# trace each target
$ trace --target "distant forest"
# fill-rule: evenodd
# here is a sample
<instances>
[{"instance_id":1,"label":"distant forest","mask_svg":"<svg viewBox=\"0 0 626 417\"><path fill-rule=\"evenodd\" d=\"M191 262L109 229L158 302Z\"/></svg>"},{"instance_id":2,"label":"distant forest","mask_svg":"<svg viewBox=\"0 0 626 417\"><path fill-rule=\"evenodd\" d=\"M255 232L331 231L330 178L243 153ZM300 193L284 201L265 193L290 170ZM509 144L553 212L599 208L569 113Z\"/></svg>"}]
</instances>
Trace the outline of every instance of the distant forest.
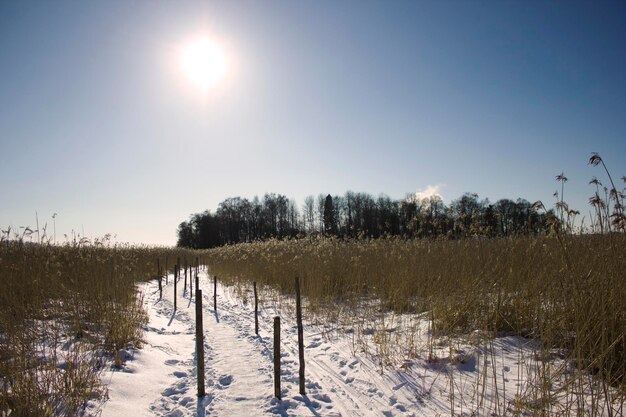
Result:
<instances>
[{"instance_id":1,"label":"distant forest","mask_svg":"<svg viewBox=\"0 0 626 417\"><path fill-rule=\"evenodd\" d=\"M401 236L407 238L428 238L443 237L452 239L473 236L493 237L519 235L534 235L544 233L556 219L552 210L539 212L536 206L523 199L512 200L504 198L492 204L488 199L480 200L477 194L467 193L446 206L438 195L422 199L410 196L402 200L393 200L384 194L376 198L368 194L348 191L342 196L321 195L307 196L300 210L295 201L279 194L265 194L262 199L256 196L251 200L239 197L229 198L220 203L215 214L208 211L191 215L189 220L181 223L178 228L178 246L200 249L273 238L293 238L311 235L335 236L339 238L377 238L383 236Z\"/></svg>"}]
</instances>

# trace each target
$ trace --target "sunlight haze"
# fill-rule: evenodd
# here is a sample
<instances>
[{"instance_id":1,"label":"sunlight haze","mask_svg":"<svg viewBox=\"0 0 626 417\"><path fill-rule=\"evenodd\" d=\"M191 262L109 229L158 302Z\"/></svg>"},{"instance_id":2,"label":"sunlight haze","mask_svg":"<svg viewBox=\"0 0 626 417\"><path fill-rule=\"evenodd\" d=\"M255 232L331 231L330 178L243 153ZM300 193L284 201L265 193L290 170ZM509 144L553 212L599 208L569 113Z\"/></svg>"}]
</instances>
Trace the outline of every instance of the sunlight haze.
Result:
<instances>
[{"instance_id":1,"label":"sunlight haze","mask_svg":"<svg viewBox=\"0 0 626 417\"><path fill-rule=\"evenodd\" d=\"M181 53L181 67L187 77L200 88L205 91L222 80L226 76L228 69L228 62L221 47L209 38L205 36L193 40L183 46Z\"/></svg>"}]
</instances>

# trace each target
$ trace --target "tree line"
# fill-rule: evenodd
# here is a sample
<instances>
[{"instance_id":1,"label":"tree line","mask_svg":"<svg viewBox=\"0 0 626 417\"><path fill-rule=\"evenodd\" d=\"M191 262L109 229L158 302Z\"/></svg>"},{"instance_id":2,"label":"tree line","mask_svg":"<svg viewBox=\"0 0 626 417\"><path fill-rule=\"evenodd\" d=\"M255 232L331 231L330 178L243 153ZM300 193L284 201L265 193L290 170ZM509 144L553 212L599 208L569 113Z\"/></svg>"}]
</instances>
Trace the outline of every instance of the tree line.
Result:
<instances>
[{"instance_id":1,"label":"tree line","mask_svg":"<svg viewBox=\"0 0 626 417\"><path fill-rule=\"evenodd\" d=\"M480 199L476 193L466 193L448 205L437 195L421 199L411 195L401 200L394 200L385 195L374 197L368 194L349 191L342 196L320 195L306 197L300 209L294 200L280 194L269 193L260 198L256 196L251 200L239 197L228 198L220 203L215 214L208 211L191 215L188 221L183 221L178 227L178 246L199 249L272 238L303 237L309 235L335 236L339 238L377 238L383 236L400 236L408 238L433 238L437 237L458 238L474 236L497 237L520 235L535 235L547 232L552 224L558 221L552 210L539 210L537 205L520 198L516 200L502 199L492 204L488 199Z\"/></svg>"}]
</instances>

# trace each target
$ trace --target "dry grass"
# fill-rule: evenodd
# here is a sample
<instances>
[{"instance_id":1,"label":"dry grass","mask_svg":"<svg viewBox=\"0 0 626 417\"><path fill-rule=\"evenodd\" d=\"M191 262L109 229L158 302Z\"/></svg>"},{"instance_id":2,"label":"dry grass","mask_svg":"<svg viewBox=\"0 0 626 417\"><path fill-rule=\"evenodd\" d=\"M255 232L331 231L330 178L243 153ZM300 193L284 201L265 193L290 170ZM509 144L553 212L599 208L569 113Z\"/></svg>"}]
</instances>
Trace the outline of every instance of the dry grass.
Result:
<instances>
[{"instance_id":1,"label":"dry grass","mask_svg":"<svg viewBox=\"0 0 626 417\"><path fill-rule=\"evenodd\" d=\"M119 349L141 345L142 325L147 319L136 290L136 281L154 278L157 274L157 258L164 265L165 256L169 256L171 269L176 257L193 257L190 251L124 246L104 246L76 244L59 246L47 244L27 244L17 241L3 241L0 248L0 413L8 413L11 409L11 416L78 415L89 398L95 395L103 395L98 376L105 354L112 358Z\"/></svg>"},{"instance_id":2,"label":"dry grass","mask_svg":"<svg viewBox=\"0 0 626 417\"><path fill-rule=\"evenodd\" d=\"M381 368L400 365L421 355L428 360L441 360L441 351L449 351L449 360L454 362L458 344L469 342L489 347L500 332L534 338L540 345L537 356L561 359L557 368L549 361L535 370L530 390L517 392L513 404L495 401L489 408L515 415L552 415L558 407L559 415L621 415L626 397L626 289L624 273L626 269L626 234L604 235L560 235L532 238L445 240L405 240L398 238L363 240L310 239L260 242L219 248L205 252L122 246L107 247L70 244L62 246L1 241L0 257L0 413L12 410L12 416L79 415L89 397L103 393L98 376L105 351L112 357L120 349L140 344L145 315L134 284L157 276L157 259L172 270L176 258L193 260L198 255L222 281L229 281L244 289L254 279L264 288L262 302L282 303L280 294L293 294L294 275L300 275L307 314L331 331L343 325L352 329L353 348L378 356ZM483 367L476 386L500 378L487 367ZM419 346L421 335L428 334L427 347ZM484 392L477 391L477 403L482 405Z\"/></svg>"},{"instance_id":3,"label":"dry grass","mask_svg":"<svg viewBox=\"0 0 626 417\"><path fill-rule=\"evenodd\" d=\"M375 319L382 327L371 338L374 353L381 356L381 366L389 361L389 352L404 349L403 358L415 355L410 329L401 340L390 336L386 329L390 321L406 312L428 315L431 350L443 337L452 340L477 330L492 335L507 333L533 338L540 343L539 356L564 358L560 369L548 366L537 370L534 393L519 400L518 407L536 416L554 413L553 390L557 380L566 405L561 415L578 415L584 410L585 415L617 415L622 411L626 394L626 234L573 236L565 235L531 238L408 241L396 238L373 240L355 240L313 239L260 242L213 249L208 252L207 259L212 271L224 281L238 282L255 280L283 292L293 294L294 275L300 275L309 313L322 317L329 323L337 320L342 311L356 330L355 338L363 340L364 323ZM591 390L591 405L584 403L576 393Z\"/></svg>"}]
</instances>

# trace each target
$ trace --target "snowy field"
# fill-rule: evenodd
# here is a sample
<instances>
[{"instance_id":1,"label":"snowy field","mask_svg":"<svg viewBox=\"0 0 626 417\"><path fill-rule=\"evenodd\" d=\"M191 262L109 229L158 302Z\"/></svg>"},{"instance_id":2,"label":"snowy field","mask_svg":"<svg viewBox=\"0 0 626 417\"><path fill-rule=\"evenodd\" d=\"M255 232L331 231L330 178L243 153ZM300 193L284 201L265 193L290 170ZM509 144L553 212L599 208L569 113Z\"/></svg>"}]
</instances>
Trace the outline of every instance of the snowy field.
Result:
<instances>
[{"instance_id":1,"label":"snowy field","mask_svg":"<svg viewBox=\"0 0 626 417\"><path fill-rule=\"evenodd\" d=\"M531 341L515 336L503 336L481 343L450 341L433 346L428 340L428 326L411 334L423 336L415 341L417 357L405 359L401 366L382 366L374 350L355 345L353 329L327 331L329 326L305 320L306 396L298 394L298 368L297 329L292 308L281 307L281 303L263 303L259 309L260 335L254 334L254 312L250 294L243 295L233 287L217 286L218 312L213 311L213 286L205 271L199 276L203 295L206 396L198 399L195 345L195 302L184 289L182 279L178 285L178 311L173 315L173 279L172 275L160 301L157 282L146 283L142 288L149 322L145 328L144 346L140 350L130 349L120 352L125 361L121 368L108 367L101 375L108 390L108 401L89 404L88 415L104 417L175 416L373 416L508 415L521 408L531 413L546 405L539 389L533 384L535 369L545 369L547 359L538 357ZM282 400L274 399L273 364L273 318L281 314L281 362ZM550 402L568 401L558 397L559 378L555 378ZM549 366L555 369L566 365L558 363L558 358L550 358ZM401 332L399 324L387 332ZM476 339L485 340L477 332ZM370 337L375 338L376 332L372 330Z\"/></svg>"}]
</instances>

